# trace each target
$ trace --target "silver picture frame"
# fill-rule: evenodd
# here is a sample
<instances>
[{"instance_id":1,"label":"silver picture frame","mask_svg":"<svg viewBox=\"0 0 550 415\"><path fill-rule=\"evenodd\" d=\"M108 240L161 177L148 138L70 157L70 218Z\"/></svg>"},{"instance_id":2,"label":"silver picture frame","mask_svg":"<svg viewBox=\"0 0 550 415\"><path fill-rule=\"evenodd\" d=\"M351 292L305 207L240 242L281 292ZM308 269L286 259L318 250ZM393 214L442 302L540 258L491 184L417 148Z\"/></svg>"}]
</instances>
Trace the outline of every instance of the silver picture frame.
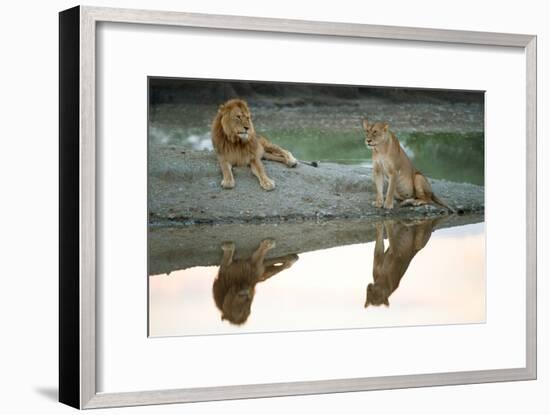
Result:
<instances>
[{"instance_id":1,"label":"silver picture frame","mask_svg":"<svg viewBox=\"0 0 550 415\"><path fill-rule=\"evenodd\" d=\"M537 207L537 170L536 93L537 37L533 35L464 31L278 19L78 6L61 12L59 16L60 120L60 184L59 361L59 401L79 409L284 396L493 382L536 379L536 351ZM99 393L96 388L96 147L96 29L99 22L112 22L151 25L162 25L210 29L332 36L342 38L386 39L400 41L417 41L515 48L524 51L526 74L526 195L526 318L526 364L523 368L343 379L281 383L113 393Z\"/></svg>"}]
</instances>

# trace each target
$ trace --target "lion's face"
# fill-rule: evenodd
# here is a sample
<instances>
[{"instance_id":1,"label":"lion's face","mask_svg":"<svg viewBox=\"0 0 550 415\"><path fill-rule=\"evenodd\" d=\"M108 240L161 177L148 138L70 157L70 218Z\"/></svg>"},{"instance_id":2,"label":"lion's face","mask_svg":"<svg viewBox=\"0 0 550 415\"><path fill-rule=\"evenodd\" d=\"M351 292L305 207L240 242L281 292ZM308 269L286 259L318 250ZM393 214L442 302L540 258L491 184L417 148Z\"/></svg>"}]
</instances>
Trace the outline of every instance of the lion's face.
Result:
<instances>
[{"instance_id":1,"label":"lion's face","mask_svg":"<svg viewBox=\"0 0 550 415\"><path fill-rule=\"evenodd\" d=\"M381 122L369 123L367 119L363 119L363 127L365 134L365 142L366 146L372 149L381 144L387 141L388 124Z\"/></svg>"},{"instance_id":2,"label":"lion's face","mask_svg":"<svg viewBox=\"0 0 550 415\"><path fill-rule=\"evenodd\" d=\"M379 306L383 304L389 307L389 302L388 298L389 294L385 289L375 284L370 283L367 288L367 292L366 299L364 307L366 308L370 305Z\"/></svg>"},{"instance_id":3,"label":"lion's face","mask_svg":"<svg viewBox=\"0 0 550 415\"><path fill-rule=\"evenodd\" d=\"M254 288L247 286L232 286L226 294L223 302L222 311L222 320L227 320L233 324L239 325L245 323L249 316L251 311L251 305L254 295Z\"/></svg>"},{"instance_id":4,"label":"lion's face","mask_svg":"<svg viewBox=\"0 0 550 415\"><path fill-rule=\"evenodd\" d=\"M224 133L234 141L240 140L245 144L254 133L254 129L249 108L245 102L241 100L230 100L219 109L223 114L221 122Z\"/></svg>"}]
</instances>

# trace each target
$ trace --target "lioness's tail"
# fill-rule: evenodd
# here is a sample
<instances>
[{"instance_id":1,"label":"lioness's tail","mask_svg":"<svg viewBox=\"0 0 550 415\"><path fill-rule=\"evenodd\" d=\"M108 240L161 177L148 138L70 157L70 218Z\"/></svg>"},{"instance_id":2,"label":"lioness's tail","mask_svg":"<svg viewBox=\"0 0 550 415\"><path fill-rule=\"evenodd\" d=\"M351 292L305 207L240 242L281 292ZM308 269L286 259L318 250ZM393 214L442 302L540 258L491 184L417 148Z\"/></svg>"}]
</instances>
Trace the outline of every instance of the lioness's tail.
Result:
<instances>
[{"instance_id":1,"label":"lioness's tail","mask_svg":"<svg viewBox=\"0 0 550 415\"><path fill-rule=\"evenodd\" d=\"M434 194L432 194L432 201L436 204L441 206L447 209L451 212L453 213L457 213L456 210L451 207L444 202L440 199Z\"/></svg>"}]
</instances>

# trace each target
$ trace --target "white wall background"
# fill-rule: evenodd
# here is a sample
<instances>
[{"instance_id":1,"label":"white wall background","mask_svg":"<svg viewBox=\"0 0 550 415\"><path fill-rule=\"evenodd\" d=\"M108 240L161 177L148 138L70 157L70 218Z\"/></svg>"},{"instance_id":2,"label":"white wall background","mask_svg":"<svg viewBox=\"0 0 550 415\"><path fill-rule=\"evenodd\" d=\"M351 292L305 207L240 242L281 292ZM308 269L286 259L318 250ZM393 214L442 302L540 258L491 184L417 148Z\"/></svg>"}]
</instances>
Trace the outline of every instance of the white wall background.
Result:
<instances>
[{"instance_id":1,"label":"white wall background","mask_svg":"<svg viewBox=\"0 0 550 415\"><path fill-rule=\"evenodd\" d=\"M4 127L0 133L1 222L0 235L3 287L0 297L0 319L2 331L0 350L1 411L7 413L69 413L71 409L57 403L57 173L58 11L78 4L63 0L45 2L7 2L3 4L0 43L1 60L0 119ZM189 0L185 2L173 0L112 0L89 2L94 5L333 21L537 34L539 38L539 224L539 380L535 381L297 397L105 410L100 413L211 414L222 411L226 414L304 412L327 413L399 413L446 414L483 413L515 414L519 413L548 414L549 364L545 350L550 328L544 317L549 311L544 301L550 293L545 277L543 234L547 234L548 226L542 214L545 195L542 188L548 172L543 163L549 160L543 125L545 116L544 97L550 97L550 88L542 75L550 48L546 42L550 35L545 3L533 0L490 2L466 0L447 2L423 0L375 1L340 0L336 2L278 0L269 3L258 1Z\"/></svg>"}]
</instances>

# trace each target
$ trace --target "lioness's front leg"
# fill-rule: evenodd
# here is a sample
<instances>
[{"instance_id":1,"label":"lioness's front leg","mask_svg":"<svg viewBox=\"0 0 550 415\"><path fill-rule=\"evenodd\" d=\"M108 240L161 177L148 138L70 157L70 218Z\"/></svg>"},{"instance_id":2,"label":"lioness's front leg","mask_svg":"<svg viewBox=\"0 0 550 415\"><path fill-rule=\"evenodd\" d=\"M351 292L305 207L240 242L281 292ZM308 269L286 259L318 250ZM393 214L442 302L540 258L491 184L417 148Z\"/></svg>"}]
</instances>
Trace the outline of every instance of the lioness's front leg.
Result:
<instances>
[{"instance_id":1,"label":"lioness's front leg","mask_svg":"<svg viewBox=\"0 0 550 415\"><path fill-rule=\"evenodd\" d=\"M384 180L382 167L379 162L375 162L373 166L373 179L375 184L376 190L376 196L375 207L381 208L383 204L383 186Z\"/></svg>"},{"instance_id":2,"label":"lioness's front leg","mask_svg":"<svg viewBox=\"0 0 550 415\"><path fill-rule=\"evenodd\" d=\"M227 189L229 189L234 188L235 184L234 178L232 172L232 165L221 158L219 158L219 163L222 171L223 179L221 183L222 188Z\"/></svg>"},{"instance_id":3,"label":"lioness's front leg","mask_svg":"<svg viewBox=\"0 0 550 415\"><path fill-rule=\"evenodd\" d=\"M395 187L396 189L397 174L394 170L393 172L389 173L388 186L384 207L387 209L393 209L394 201Z\"/></svg>"},{"instance_id":4,"label":"lioness's front leg","mask_svg":"<svg viewBox=\"0 0 550 415\"><path fill-rule=\"evenodd\" d=\"M384 242L384 225L382 222L378 222L375 224L376 230L376 239L374 253L374 262L373 266L376 267L382 266L385 249Z\"/></svg>"},{"instance_id":5,"label":"lioness's front leg","mask_svg":"<svg viewBox=\"0 0 550 415\"><path fill-rule=\"evenodd\" d=\"M267 175L261 160L257 159L253 159L250 165L252 173L258 178L261 187L265 190L269 191L275 189L275 183Z\"/></svg>"}]
</instances>

